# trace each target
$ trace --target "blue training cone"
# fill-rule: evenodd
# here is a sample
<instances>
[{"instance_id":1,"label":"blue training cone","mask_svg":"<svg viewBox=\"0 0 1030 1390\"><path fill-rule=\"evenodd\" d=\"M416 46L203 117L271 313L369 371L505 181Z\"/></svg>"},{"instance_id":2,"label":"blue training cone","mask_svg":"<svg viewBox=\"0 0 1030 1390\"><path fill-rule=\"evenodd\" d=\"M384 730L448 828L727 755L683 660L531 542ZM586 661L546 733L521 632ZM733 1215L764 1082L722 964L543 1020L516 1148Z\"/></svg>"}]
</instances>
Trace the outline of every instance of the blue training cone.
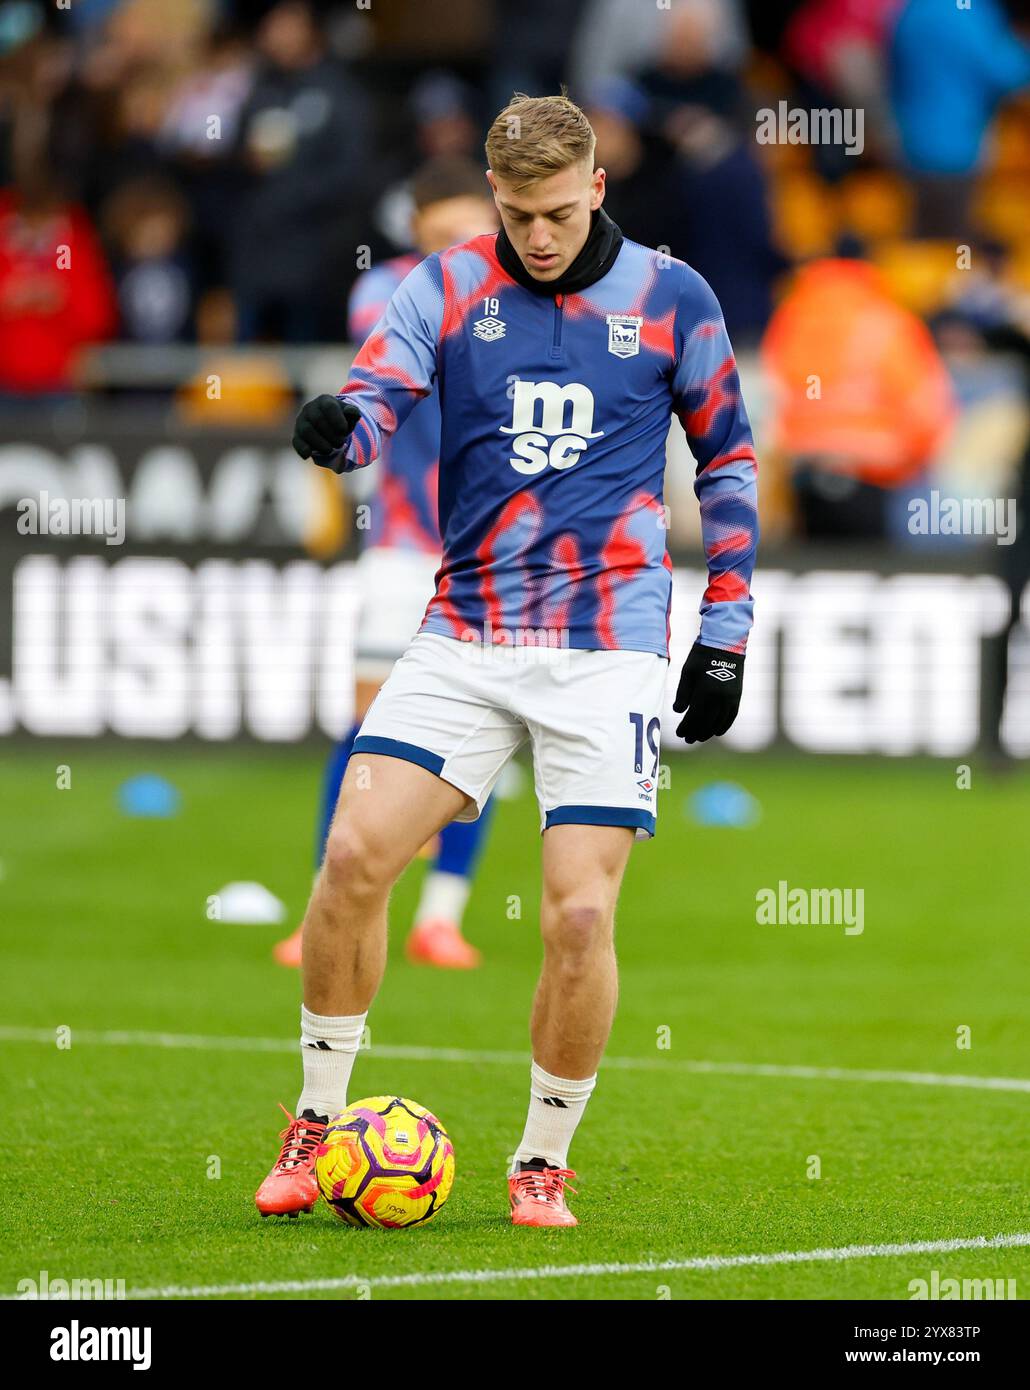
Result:
<instances>
[{"instance_id":1,"label":"blue training cone","mask_svg":"<svg viewBox=\"0 0 1030 1390\"><path fill-rule=\"evenodd\" d=\"M729 828L744 828L755 825L761 817L761 805L743 786L730 782L715 782L698 789L688 800L685 810L699 825Z\"/></svg>"},{"instance_id":2,"label":"blue training cone","mask_svg":"<svg viewBox=\"0 0 1030 1390\"><path fill-rule=\"evenodd\" d=\"M164 778L156 774L144 773L131 778L121 785L118 795L120 808L125 815L137 818L162 818L174 816L180 808L181 800L178 790Z\"/></svg>"}]
</instances>

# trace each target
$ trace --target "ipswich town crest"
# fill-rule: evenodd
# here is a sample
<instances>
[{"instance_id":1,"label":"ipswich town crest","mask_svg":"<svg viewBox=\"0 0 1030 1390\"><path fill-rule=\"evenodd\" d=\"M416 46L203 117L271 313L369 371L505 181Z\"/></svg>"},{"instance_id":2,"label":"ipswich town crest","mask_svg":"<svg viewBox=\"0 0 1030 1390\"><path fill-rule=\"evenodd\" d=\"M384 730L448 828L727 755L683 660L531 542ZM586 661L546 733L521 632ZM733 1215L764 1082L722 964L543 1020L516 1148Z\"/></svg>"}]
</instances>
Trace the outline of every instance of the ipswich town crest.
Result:
<instances>
[{"instance_id":1,"label":"ipswich town crest","mask_svg":"<svg viewBox=\"0 0 1030 1390\"><path fill-rule=\"evenodd\" d=\"M643 321L642 316L609 314L607 320L609 333L608 344L608 351L619 358L627 358L639 354L640 344L640 328Z\"/></svg>"}]
</instances>

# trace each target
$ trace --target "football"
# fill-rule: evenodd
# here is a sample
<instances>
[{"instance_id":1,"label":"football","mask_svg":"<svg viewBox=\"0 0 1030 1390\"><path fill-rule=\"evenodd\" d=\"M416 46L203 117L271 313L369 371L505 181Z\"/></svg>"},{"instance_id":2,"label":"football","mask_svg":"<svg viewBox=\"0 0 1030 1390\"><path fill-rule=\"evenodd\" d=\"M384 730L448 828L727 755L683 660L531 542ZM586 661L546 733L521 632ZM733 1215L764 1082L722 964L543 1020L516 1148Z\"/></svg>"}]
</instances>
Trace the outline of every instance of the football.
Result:
<instances>
[{"instance_id":1,"label":"football","mask_svg":"<svg viewBox=\"0 0 1030 1390\"><path fill-rule=\"evenodd\" d=\"M426 1223L436 1215L449 1196L455 1172L454 1148L445 1128L432 1113L411 1100L401 1097L379 1096L357 1101L331 1120L317 1154L316 1173L321 1194L338 1217L352 1226L403 1228Z\"/></svg>"}]
</instances>

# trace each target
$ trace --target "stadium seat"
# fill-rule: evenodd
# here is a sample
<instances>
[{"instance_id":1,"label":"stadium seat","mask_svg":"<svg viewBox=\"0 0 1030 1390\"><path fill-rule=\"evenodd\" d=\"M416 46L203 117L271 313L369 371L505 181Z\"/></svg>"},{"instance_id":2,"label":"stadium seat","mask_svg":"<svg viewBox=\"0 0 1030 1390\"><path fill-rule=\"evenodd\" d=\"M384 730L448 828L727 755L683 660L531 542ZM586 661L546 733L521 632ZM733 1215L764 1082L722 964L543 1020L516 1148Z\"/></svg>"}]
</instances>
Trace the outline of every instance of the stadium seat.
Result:
<instances>
[{"instance_id":1,"label":"stadium seat","mask_svg":"<svg viewBox=\"0 0 1030 1390\"><path fill-rule=\"evenodd\" d=\"M779 243L794 260L802 260L832 254L838 230L838 217L831 193L824 182L810 172L792 170L778 175L773 185L772 204L775 229Z\"/></svg>"},{"instance_id":2,"label":"stadium seat","mask_svg":"<svg viewBox=\"0 0 1030 1390\"><path fill-rule=\"evenodd\" d=\"M1013 252L1008 263L1008 274L1013 284L1021 290L1030 292L1030 239L1024 239Z\"/></svg>"},{"instance_id":3,"label":"stadium seat","mask_svg":"<svg viewBox=\"0 0 1030 1390\"><path fill-rule=\"evenodd\" d=\"M190 423L223 428L237 427L241 424L276 424L288 420L296 398L287 375L270 353L252 352L214 352L199 372L178 389L176 403L181 418ZM211 385L216 377L219 385L216 392Z\"/></svg>"},{"instance_id":4,"label":"stadium seat","mask_svg":"<svg viewBox=\"0 0 1030 1390\"><path fill-rule=\"evenodd\" d=\"M975 210L978 222L991 236L1005 243L1017 242L1025 238L1030 230L1030 176L1024 173L1013 172L990 175L981 182L976 193Z\"/></svg>"},{"instance_id":5,"label":"stadium seat","mask_svg":"<svg viewBox=\"0 0 1030 1390\"><path fill-rule=\"evenodd\" d=\"M1022 100L1009 106L1000 112L990 135L988 168L993 173L1030 174L1030 104Z\"/></svg>"},{"instance_id":6,"label":"stadium seat","mask_svg":"<svg viewBox=\"0 0 1030 1390\"><path fill-rule=\"evenodd\" d=\"M876 245L886 240L899 240L911 234L913 202L911 190L897 174L887 171L871 170L857 172L843 181L838 190L841 222L866 245Z\"/></svg>"},{"instance_id":7,"label":"stadium seat","mask_svg":"<svg viewBox=\"0 0 1030 1390\"><path fill-rule=\"evenodd\" d=\"M947 300L950 283L957 272L955 244L943 241L906 239L885 244L875 250L871 258L886 279L893 295L899 303L921 317L925 317L941 308Z\"/></svg>"}]
</instances>

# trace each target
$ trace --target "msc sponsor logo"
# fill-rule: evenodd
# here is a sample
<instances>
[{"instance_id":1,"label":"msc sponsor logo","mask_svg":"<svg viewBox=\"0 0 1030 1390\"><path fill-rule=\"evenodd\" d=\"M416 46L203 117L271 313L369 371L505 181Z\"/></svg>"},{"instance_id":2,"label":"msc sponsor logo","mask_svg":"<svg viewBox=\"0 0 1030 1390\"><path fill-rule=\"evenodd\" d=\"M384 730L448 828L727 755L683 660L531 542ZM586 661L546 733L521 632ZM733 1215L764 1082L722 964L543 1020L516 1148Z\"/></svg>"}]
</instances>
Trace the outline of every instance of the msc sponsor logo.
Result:
<instances>
[{"instance_id":1,"label":"msc sponsor logo","mask_svg":"<svg viewBox=\"0 0 1030 1390\"><path fill-rule=\"evenodd\" d=\"M602 437L604 432L593 430L594 400L591 390L578 382L562 385L552 382L535 383L519 380L514 383L512 425L500 427L500 432L513 436L510 465L524 475L537 474L549 466L558 470L569 469L578 462L590 441Z\"/></svg>"}]
</instances>

